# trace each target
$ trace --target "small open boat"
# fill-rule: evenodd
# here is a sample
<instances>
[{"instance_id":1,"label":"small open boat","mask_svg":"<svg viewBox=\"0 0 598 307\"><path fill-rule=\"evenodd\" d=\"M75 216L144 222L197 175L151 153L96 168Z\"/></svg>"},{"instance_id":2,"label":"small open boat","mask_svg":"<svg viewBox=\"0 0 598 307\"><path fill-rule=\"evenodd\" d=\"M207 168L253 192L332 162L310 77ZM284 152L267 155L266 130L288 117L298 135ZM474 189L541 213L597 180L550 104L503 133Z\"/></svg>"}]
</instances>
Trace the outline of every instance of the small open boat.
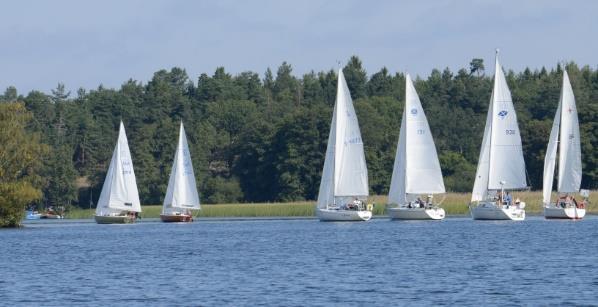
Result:
<instances>
[{"instance_id":1,"label":"small open boat","mask_svg":"<svg viewBox=\"0 0 598 307\"><path fill-rule=\"evenodd\" d=\"M42 215L42 214L37 211L31 210L27 210L26 213L25 219L29 220L33 220L40 219Z\"/></svg>"}]
</instances>

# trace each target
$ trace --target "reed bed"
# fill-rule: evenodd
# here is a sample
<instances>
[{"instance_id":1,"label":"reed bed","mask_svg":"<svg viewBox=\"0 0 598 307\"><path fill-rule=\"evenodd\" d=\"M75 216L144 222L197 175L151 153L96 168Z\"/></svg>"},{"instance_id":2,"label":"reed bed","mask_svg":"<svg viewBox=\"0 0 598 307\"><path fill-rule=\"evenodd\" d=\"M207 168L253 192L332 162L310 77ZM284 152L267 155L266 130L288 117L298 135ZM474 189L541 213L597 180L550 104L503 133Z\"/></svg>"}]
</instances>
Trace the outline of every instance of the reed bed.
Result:
<instances>
[{"instance_id":1,"label":"reed bed","mask_svg":"<svg viewBox=\"0 0 598 307\"><path fill-rule=\"evenodd\" d=\"M304 217L315 216L315 201L303 201L301 202L277 203L248 203L228 204L202 205L202 210L196 213L197 217ZM472 194L466 193L447 193L445 196L436 196L435 201L440 202L448 215L465 215L469 214L469 210L468 205ZM529 192L517 192L513 194L513 198L519 198L526 203L526 212L529 214L538 214L542 213L542 195L541 191L533 191ZM369 202L374 204L373 215L385 215L386 202L387 196L376 195L369 198ZM162 209L161 205L145 205L142 208L141 218L158 218ZM94 217L94 210L86 209L73 209L66 214L66 218L81 219ZM598 191L593 191L590 195L590 203L587 207L588 213L598 214ZM557 195L553 193L553 200Z\"/></svg>"}]
</instances>

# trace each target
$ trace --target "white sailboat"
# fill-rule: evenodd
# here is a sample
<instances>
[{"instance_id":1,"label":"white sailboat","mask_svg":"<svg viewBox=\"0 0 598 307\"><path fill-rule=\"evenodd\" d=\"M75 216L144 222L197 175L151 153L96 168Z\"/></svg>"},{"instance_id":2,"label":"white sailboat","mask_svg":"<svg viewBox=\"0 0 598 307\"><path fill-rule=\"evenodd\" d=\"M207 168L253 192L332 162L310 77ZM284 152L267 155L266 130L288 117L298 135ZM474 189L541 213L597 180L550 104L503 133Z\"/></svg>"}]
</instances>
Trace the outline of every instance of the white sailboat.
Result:
<instances>
[{"instance_id":1,"label":"white sailboat","mask_svg":"<svg viewBox=\"0 0 598 307\"><path fill-rule=\"evenodd\" d=\"M321 221L366 221L371 219L372 213L364 204L369 194L368 183L368 176L364 153L363 144L356 115L351 97L342 70L339 68L337 94L326 152L325 160L318 197L316 212Z\"/></svg>"},{"instance_id":2,"label":"white sailboat","mask_svg":"<svg viewBox=\"0 0 598 307\"><path fill-rule=\"evenodd\" d=\"M399 139L395 159L388 200L387 214L393 219L429 219L438 220L445 218L445 211L433 203L433 194L446 193L437 153L428 123L419 98L409 74L406 78L406 95ZM421 199L421 195L426 195L426 200Z\"/></svg>"},{"instance_id":3,"label":"white sailboat","mask_svg":"<svg viewBox=\"0 0 598 307\"><path fill-rule=\"evenodd\" d=\"M585 207L585 200L578 203L571 194L579 192L582 176L582 172L579 125L574 95L567 72L568 71L564 71L562 88L558 106L553 123L545 158L544 167L543 194L544 216L548 218L580 219L584 217L586 212ZM560 147L557 191L559 196L555 203L551 202L551 197L557 153L557 147Z\"/></svg>"},{"instance_id":4,"label":"white sailboat","mask_svg":"<svg viewBox=\"0 0 598 307\"><path fill-rule=\"evenodd\" d=\"M503 72L499 62L497 49L496 53L494 86L488 112L472 195L470 210L473 219L486 220L525 220L525 202L514 201L508 191L525 189L527 186L525 169L520 132L518 128L517 119L510 92Z\"/></svg>"},{"instance_id":5,"label":"white sailboat","mask_svg":"<svg viewBox=\"0 0 598 307\"><path fill-rule=\"evenodd\" d=\"M174 160L166 193L163 204L163 209L160 217L163 222L193 222L191 210L200 210L200 204L189 148L183 124L181 121L180 127L178 145L175 153Z\"/></svg>"},{"instance_id":6,"label":"white sailboat","mask_svg":"<svg viewBox=\"0 0 598 307\"><path fill-rule=\"evenodd\" d=\"M121 120L120 124L118 140L114 150L110 164L97 205L95 218L96 222L101 224L122 223L134 223L137 213L141 212L140 203L132 161L123 123Z\"/></svg>"}]
</instances>

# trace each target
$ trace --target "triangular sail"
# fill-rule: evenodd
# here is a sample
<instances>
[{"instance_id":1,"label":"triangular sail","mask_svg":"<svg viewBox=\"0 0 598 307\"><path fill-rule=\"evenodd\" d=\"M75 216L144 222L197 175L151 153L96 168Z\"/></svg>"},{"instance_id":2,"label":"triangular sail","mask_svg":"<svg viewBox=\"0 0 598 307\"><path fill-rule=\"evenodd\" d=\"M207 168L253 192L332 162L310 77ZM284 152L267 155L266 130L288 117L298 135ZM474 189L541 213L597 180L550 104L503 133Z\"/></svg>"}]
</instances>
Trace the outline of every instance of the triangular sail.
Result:
<instances>
[{"instance_id":1,"label":"triangular sail","mask_svg":"<svg viewBox=\"0 0 598 307\"><path fill-rule=\"evenodd\" d=\"M334 163L335 161L334 193L335 197L369 196L368 181L368 176L364 153L364 149L357 118L353 105L349 90L344 77L342 70L339 70L339 75L337 97L335 154Z\"/></svg>"},{"instance_id":2,"label":"triangular sail","mask_svg":"<svg viewBox=\"0 0 598 307\"><path fill-rule=\"evenodd\" d=\"M441 170L435 146L428 123L419 98L409 75L407 75L406 82L406 102L404 111L406 122L406 153L407 157L406 170L406 193L413 194L431 194L444 193L445 189Z\"/></svg>"},{"instance_id":3,"label":"triangular sail","mask_svg":"<svg viewBox=\"0 0 598 307\"><path fill-rule=\"evenodd\" d=\"M562 107L561 114L560 146L559 161L558 193L573 193L578 192L581 184L582 174L580 139L579 125L574 95L567 72L564 70L563 83L563 88L561 94Z\"/></svg>"},{"instance_id":4,"label":"triangular sail","mask_svg":"<svg viewBox=\"0 0 598 307\"><path fill-rule=\"evenodd\" d=\"M326 155L318 199L318 207L324 208L331 204L336 203L335 198L364 197L369 195L368 188L368 177L363 145L356 115L350 93L343 74L342 70L339 70L338 79L337 95L327 147Z\"/></svg>"},{"instance_id":5,"label":"triangular sail","mask_svg":"<svg viewBox=\"0 0 598 307\"><path fill-rule=\"evenodd\" d=\"M96 210L97 215L122 211L141 212L139 197L131 156L123 123L120 123L118 140L114 150L110 164L98 202Z\"/></svg>"},{"instance_id":6,"label":"triangular sail","mask_svg":"<svg viewBox=\"0 0 598 307\"><path fill-rule=\"evenodd\" d=\"M485 126L481 148L479 157L471 200L472 202L485 200L487 198L490 161L490 143L492 127L492 120L493 98L491 98Z\"/></svg>"},{"instance_id":7,"label":"triangular sail","mask_svg":"<svg viewBox=\"0 0 598 307\"><path fill-rule=\"evenodd\" d=\"M405 107L402 117L400 132L395 157L388 198L388 204L403 204L409 201L407 197L405 189L406 167L406 139L405 135L406 131L405 127L406 125L406 120Z\"/></svg>"},{"instance_id":8,"label":"triangular sail","mask_svg":"<svg viewBox=\"0 0 598 307\"><path fill-rule=\"evenodd\" d=\"M389 194L389 203L395 203L400 204L410 200L408 195L445 193L445 189L442 174L436 150L428 123L420 101L409 74L406 77L406 100L402 118L401 129L397 149L391 182L391 186Z\"/></svg>"},{"instance_id":9,"label":"triangular sail","mask_svg":"<svg viewBox=\"0 0 598 307\"><path fill-rule=\"evenodd\" d=\"M336 104L335 104L327 146L324 165L321 179L318 197L317 206L322 209L327 208L328 205L334 204L334 156L335 150L334 150L336 135Z\"/></svg>"},{"instance_id":10,"label":"triangular sail","mask_svg":"<svg viewBox=\"0 0 598 307\"><path fill-rule=\"evenodd\" d=\"M561 98L558 105L557 111L555 115L552 127L546 152L544 164L543 183L543 204L549 204L551 197L557 153L559 131L562 107L562 93Z\"/></svg>"},{"instance_id":11,"label":"triangular sail","mask_svg":"<svg viewBox=\"0 0 598 307\"><path fill-rule=\"evenodd\" d=\"M495 65L495 77L491 108L492 116L492 123L490 143L490 161L488 185L488 189L492 190L507 189L522 189L527 187L525 169L521 139L516 114L509 89L503 72L499 62L497 53Z\"/></svg>"},{"instance_id":12,"label":"triangular sail","mask_svg":"<svg viewBox=\"0 0 598 307\"><path fill-rule=\"evenodd\" d=\"M181 122L180 127L178 144L176 150L167 190L163 205L163 212L165 213L177 208L190 209L200 209L200 204L190 153L183 123Z\"/></svg>"}]
</instances>

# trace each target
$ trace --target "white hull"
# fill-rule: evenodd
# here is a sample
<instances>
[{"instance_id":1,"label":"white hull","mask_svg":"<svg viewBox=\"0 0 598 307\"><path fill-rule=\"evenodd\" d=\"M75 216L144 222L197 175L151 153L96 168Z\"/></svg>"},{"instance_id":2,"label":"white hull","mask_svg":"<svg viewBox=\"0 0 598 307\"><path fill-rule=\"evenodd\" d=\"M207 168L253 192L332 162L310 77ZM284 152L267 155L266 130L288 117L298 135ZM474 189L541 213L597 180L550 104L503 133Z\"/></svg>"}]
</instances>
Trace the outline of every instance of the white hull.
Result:
<instances>
[{"instance_id":1,"label":"white hull","mask_svg":"<svg viewBox=\"0 0 598 307\"><path fill-rule=\"evenodd\" d=\"M525 219L525 210L517 206L497 206L495 202L480 202L479 204L470 206L471 217L475 220L510 220L521 221ZM524 206L524 203L521 204Z\"/></svg>"},{"instance_id":2,"label":"white hull","mask_svg":"<svg viewBox=\"0 0 598 307\"><path fill-rule=\"evenodd\" d=\"M584 209L572 207L563 208L554 206L544 207L544 214L546 219L581 219L586 215L586 210Z\"/></svg>"},{"instance_id":3,"label":"white hull","mask_svg":"<svg viewBox=\"0 0 598 307\"><path fill-rule=\"evenodd\" d=\"M352 210L344 210L328 209L324 209L316 208L316 213L321 221L366 221L370 220L372 216L372 212L363 210L362 211Z\"/></svg>"},{"instance_id":4,"label":"white hull","mask_svg":"<svg viewBox=\"0 0 598 307\"><path fill-rule=\"evenodd\" d=\"M440 208L415 208L397 207L392 208L387 208L387 213L391 219L412 220L440 220L445 217L445 213L444 209Z\"/></svg>"}]
</instances>

